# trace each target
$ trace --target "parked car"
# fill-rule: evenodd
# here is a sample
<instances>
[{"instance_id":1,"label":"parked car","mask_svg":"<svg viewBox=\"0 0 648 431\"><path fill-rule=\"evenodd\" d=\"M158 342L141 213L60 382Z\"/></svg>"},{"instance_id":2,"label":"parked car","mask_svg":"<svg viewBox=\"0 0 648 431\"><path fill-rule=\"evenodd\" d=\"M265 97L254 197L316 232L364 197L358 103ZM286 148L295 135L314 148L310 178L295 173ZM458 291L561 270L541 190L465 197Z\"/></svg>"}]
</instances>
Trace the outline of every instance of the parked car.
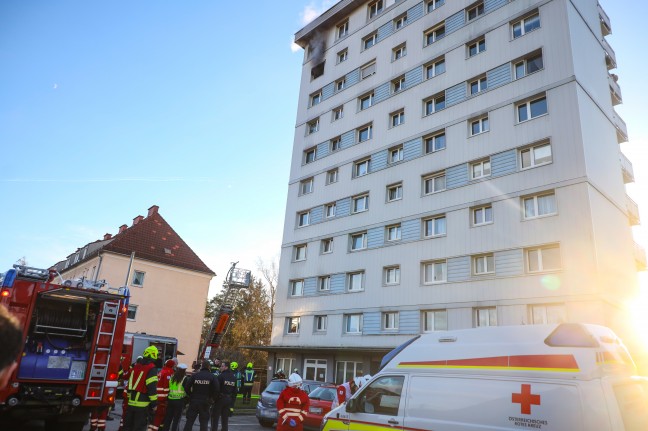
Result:
<instances>
[{"instance_id":1,"label":"parked car","mask_svg":"<svg viewBox=\"0 0 648 431\"><path fill-rule=\"evenodd\" d=\"M319 431L322 421L324 415L330 411L334 400L336 396L336 386L332 384L324 384L309 392L310 405L304 421L304 428L311 429Z\"/></svg>"},{"instance_id":2,"label":"parked car","mask_svg":"<svg viewBox=\"0 0 648 431\"><path fill-rule=\"evenodd\" d=\"M257 404L256 415L259 424L264 427L272 427L277 420L277 410L276 403L279 395L288 384L288 379L273 379L262 393ZM303 380L302 385L302 389L308 393L309 393L314 389L324 384L324 382L309 380Z\"/></svg>"}]
</instances>

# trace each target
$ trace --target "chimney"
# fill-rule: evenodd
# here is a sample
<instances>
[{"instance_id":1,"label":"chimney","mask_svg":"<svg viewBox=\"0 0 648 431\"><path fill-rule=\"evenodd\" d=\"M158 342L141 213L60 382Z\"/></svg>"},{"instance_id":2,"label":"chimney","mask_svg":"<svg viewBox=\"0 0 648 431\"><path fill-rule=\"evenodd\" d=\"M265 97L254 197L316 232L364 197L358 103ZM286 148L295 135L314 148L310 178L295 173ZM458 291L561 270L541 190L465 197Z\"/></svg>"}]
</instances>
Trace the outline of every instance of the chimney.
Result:
<instances>
[{"instance_id":1,"label":"chimney","mask_svg":"<svg viewBox=\"0 0 648 431\"><path fill-rule=\"evenodd\" d=\"M143 220L144 217L140 215L139 215L133 219L133 226L137 224L142 220Z\"/></svg>"},{"instance_id":2,"label":"chimney","mask_svg":"<svg viewBox=\"0 0 648 431\"><path fill-rule=\"evenodd\" d=\"M112 238L112 234L108 233L107 232L104 236L104 240L108 240Z\"/></svg>"},{"instance_id":3,"label":"chimney","mask_svg":"<svg viewBox=\"0 0 648 431\"><path fill-rule=\"evenodd\" d=\"M125 231L128 227L126 224L124 224L119 227L119 232L117 233L121 233Z\"/></svg>"},{"instance_id":4,"label":"chimney","mask_svg":"<svg viewBox=\"0 0 648 431\"><path fill-rule=\"evenodd\" d=\"M148 210L148 217L152 216L153 214L157 214L158 212L159 206L155 205L152 205Z\"/></svg>"}]
</instances>

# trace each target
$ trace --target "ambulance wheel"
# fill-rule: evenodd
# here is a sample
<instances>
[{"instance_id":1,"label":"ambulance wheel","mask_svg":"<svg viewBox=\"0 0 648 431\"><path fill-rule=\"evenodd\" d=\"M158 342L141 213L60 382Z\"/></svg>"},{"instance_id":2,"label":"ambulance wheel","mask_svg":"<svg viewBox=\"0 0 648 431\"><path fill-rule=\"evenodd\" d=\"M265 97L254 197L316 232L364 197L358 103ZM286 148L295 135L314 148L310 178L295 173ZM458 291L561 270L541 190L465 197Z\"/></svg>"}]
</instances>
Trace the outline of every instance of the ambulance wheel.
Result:
<instances>
[{"instance_id":1,"label":"ambulance wheel","mask_svg":"<svg viewBox=\"0 0 648 431\"><path fill-rule=\"evenodd\" d=\"M270 428L272 427L274 423L273 421L259 420L259 423L262 427L266 428Z\"/></svg>"}]
</instances>

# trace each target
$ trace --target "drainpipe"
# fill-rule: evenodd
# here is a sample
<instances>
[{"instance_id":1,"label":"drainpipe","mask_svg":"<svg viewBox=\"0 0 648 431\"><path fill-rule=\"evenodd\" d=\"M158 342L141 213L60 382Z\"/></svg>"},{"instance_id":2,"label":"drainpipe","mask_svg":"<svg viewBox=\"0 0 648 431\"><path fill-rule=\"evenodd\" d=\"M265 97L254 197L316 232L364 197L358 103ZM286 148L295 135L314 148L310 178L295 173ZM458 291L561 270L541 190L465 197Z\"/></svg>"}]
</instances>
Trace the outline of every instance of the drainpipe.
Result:
<instances>
[{"instance_id":1,"label":"drainpipe","mask_svg":"<svg viewBox=\"0 0 648 431\"><path fill-rule=\"evenodd\" d=\"M96 282L98 278L99 273L101 268L103 257L103 256L100 252L99 257L99 262L95 274L93 282Z\"/></svg>"},{"instance_id":2,"label":"drainpipe","mask_svg":"<svg viewBox=\"0 0 648 431\"><path fill-rule=\"evenodd\" d=\"M128 282L132 266L135 255L135 254L134 250L131 254L130 262L129 263L128 270L126 275L126 279L124 285L126 287L128 286Z\"/></svg>"}]
</instances>

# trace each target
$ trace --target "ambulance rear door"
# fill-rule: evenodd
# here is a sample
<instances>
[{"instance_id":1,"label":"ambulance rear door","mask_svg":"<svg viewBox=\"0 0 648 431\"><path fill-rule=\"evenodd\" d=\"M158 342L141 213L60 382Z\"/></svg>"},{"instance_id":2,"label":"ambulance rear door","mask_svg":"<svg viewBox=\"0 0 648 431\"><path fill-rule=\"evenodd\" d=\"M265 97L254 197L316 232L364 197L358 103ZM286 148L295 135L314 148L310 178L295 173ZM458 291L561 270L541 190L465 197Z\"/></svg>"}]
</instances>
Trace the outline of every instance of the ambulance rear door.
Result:
<instances>
[{"instance_id":1,"label":"ambulance rear door","mask_svg":"<svg viewBox=\"0 0 648 431\"><path fill-rule=\"evenodd\" d=\"M402 430L404 418L404 398L402 397L403 389L406 378L405 375L382 375L360 390L346 405L346 412L349 431L355 431Z\"/></svg>"}]
</instances>

